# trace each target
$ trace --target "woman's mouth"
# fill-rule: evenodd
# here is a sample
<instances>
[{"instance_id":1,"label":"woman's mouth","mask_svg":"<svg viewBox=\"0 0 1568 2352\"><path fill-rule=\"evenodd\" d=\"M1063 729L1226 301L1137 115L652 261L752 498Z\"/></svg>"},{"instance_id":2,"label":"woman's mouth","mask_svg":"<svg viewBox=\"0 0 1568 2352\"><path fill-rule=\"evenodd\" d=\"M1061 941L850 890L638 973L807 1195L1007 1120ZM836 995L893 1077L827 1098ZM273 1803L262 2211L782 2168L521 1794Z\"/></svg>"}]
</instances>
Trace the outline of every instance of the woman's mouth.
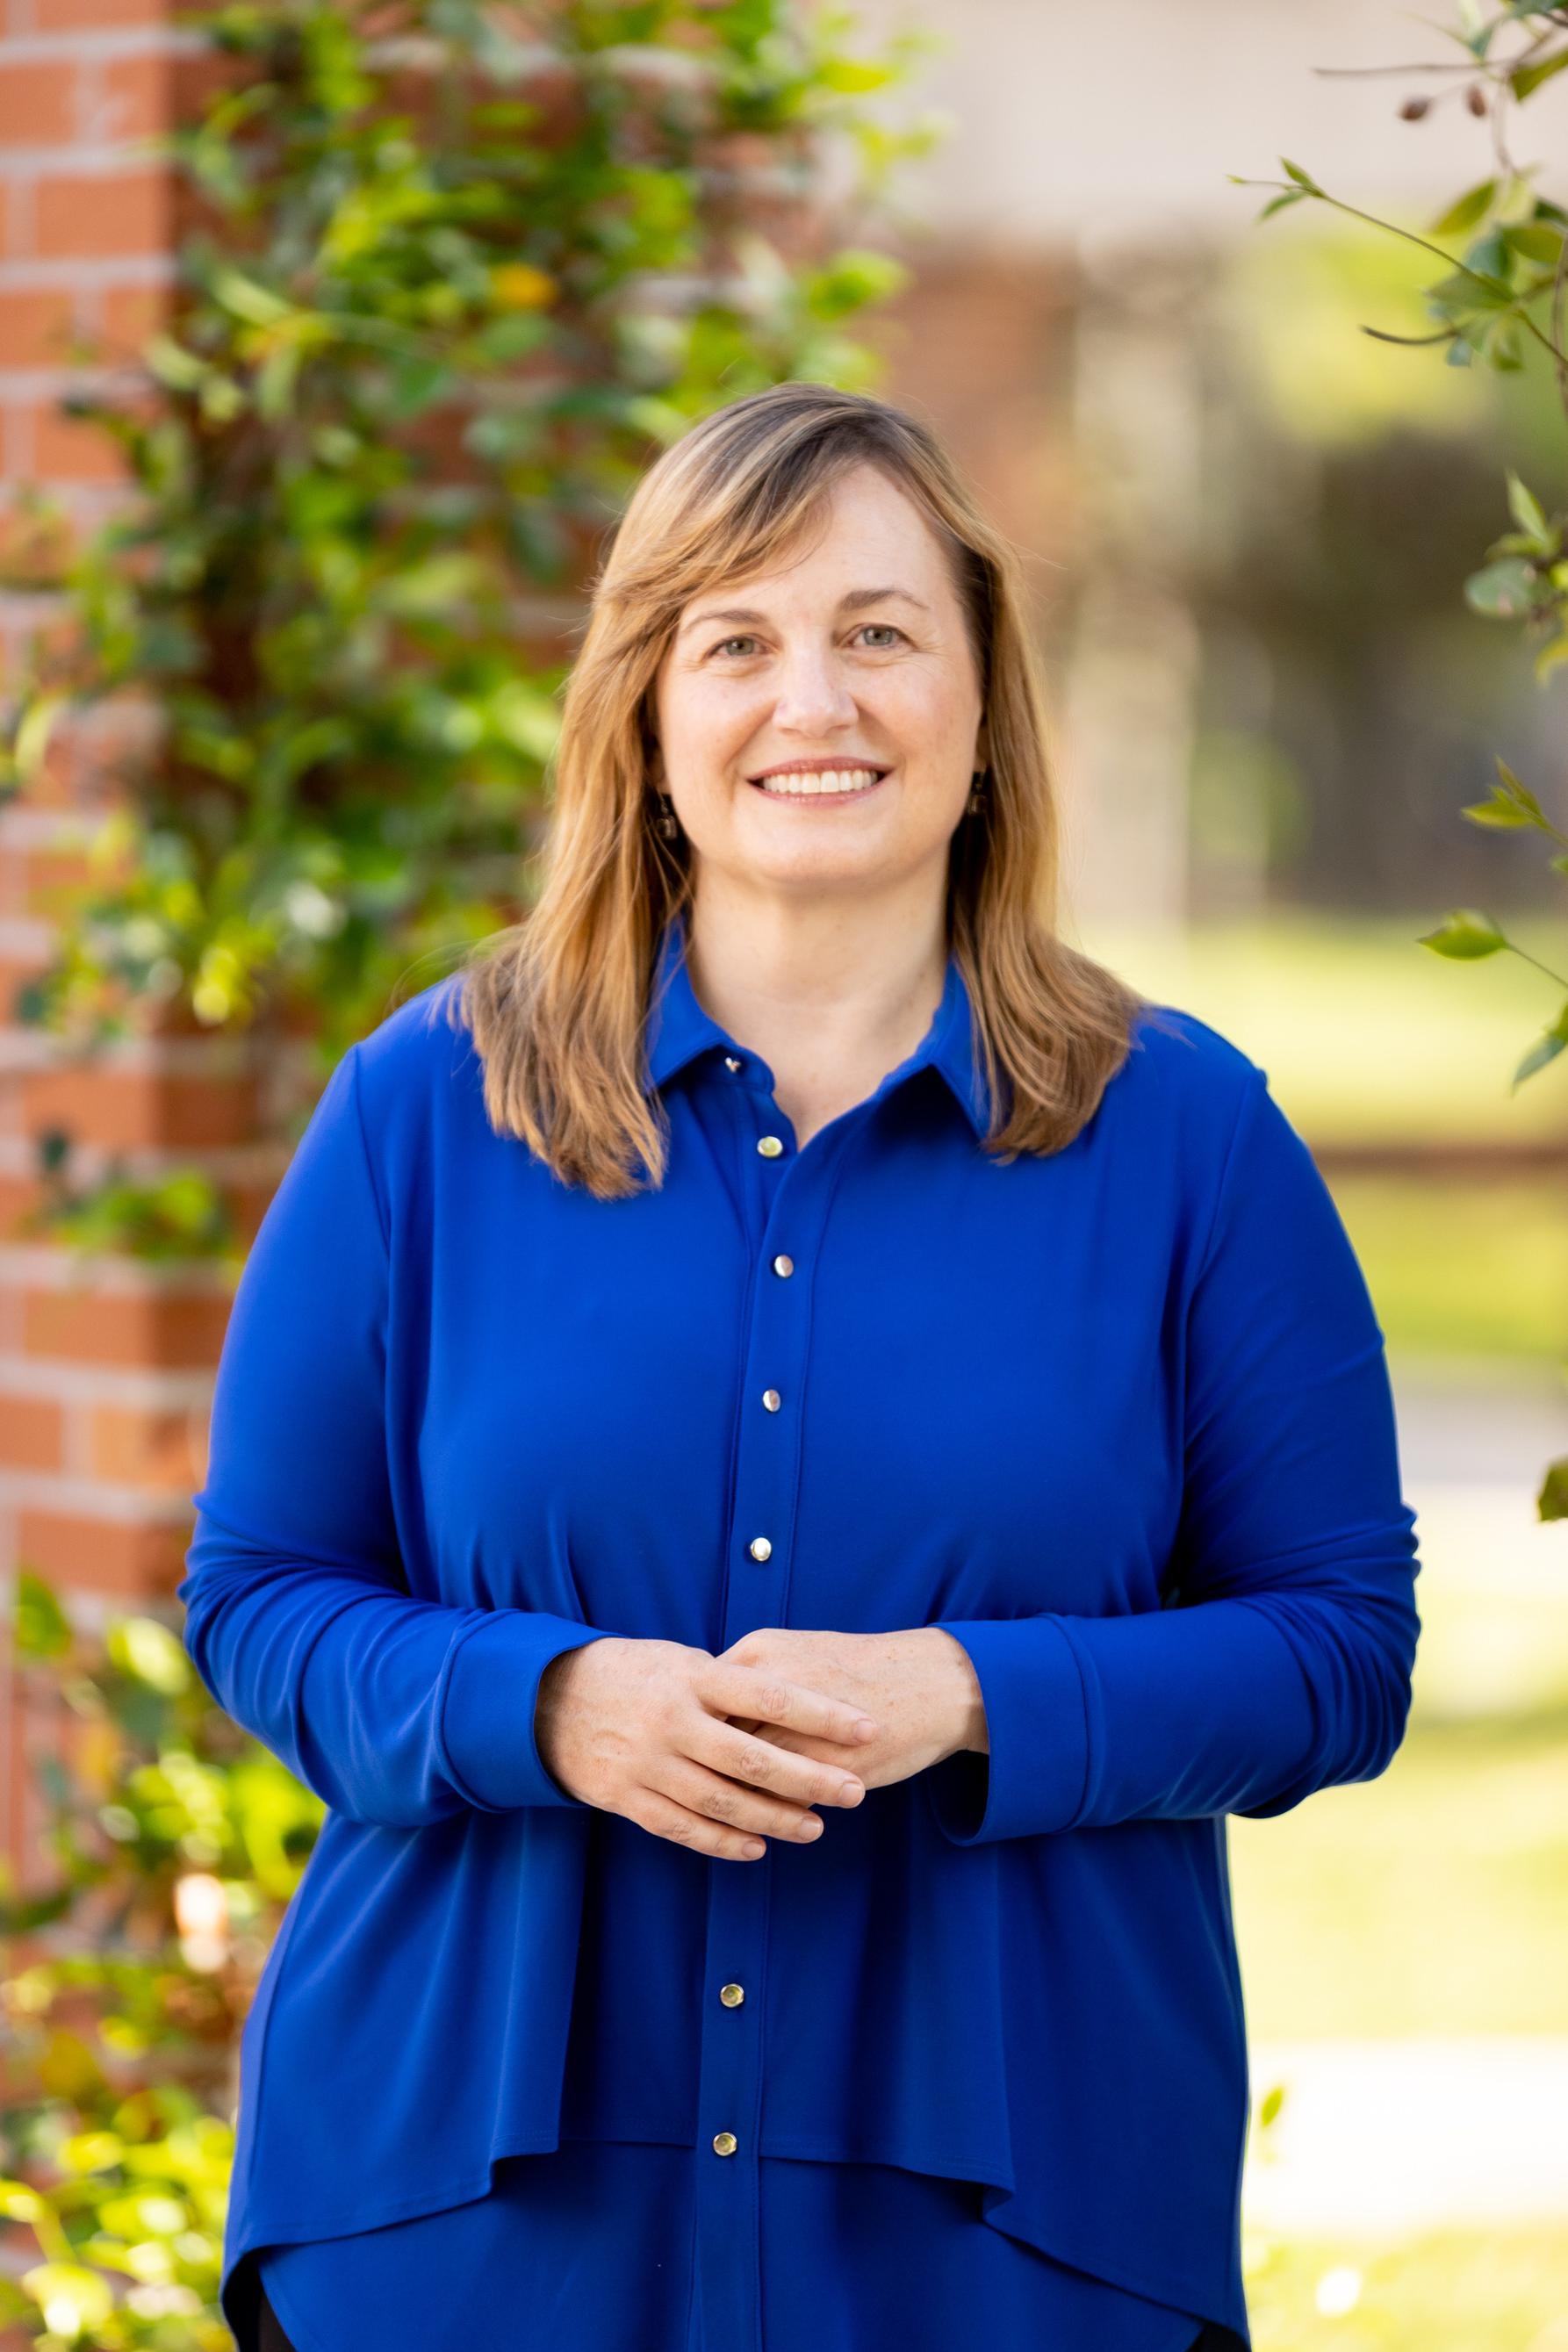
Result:
<instances>
[{"instance_id":1,"label":"woman's mouth","mask_svg":"<svg viewBox=\"0 0 1568 2352\"><path fill-rule=\"evenodd\" d=\"M851 767L835 770L784 772L751 780L754 788L773 798L797 802L844 803L868 796L891 771L867 767Z\"/></svg>"}]
</instances>

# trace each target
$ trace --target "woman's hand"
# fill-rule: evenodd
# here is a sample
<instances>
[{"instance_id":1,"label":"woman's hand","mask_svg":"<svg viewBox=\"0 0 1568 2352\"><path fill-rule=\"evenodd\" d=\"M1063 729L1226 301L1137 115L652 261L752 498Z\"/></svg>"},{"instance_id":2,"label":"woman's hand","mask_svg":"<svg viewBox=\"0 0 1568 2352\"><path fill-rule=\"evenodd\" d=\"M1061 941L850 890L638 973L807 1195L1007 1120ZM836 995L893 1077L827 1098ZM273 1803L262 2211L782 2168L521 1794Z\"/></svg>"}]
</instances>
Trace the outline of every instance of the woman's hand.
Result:
<instances>
[{"instance_id":1,"label":"woman's hand","mask_svg":"<svg viewBox=\"0 0 1568 2352\"><path fill-rule=\"evenodd\" d=\"M876 1719L878 1735L856 1755L854 1769L868 1789L900 1780L963 1748L989 1753L983 1696L973 1665L962 1643L943 1628L930 1626L871 1634L784 1628L758 1628L730 1645L718 1661L744 1664L849 1701ZM832 1762L836 1751L831 1741L790 1723L762 1722L742 1715L739 1726L770 1744L818 1761Z\"/></svg>"},{"instance_id":2,"label":"woman's hand","mask_svg":"<svg viewBox=\"0 0 1568 2352\"><path fill-rule=\"evenodd\" d=\"M552 1659L542 1678L534 1721L536 1745L546 1768L567 1793L696 1851L725 1858L758 1858L765 1850L759 1831L807 1843L823 1829L813 1803L858 1804L866 1790L858 1758L872 1742L857 1735L867 1711L847 1693L828 1696L779 1664L725 1657L671 1641L601 1635ZM795 1753L740 1726L752 1722L811 1745Z\"/></svg>"}]
</instances>

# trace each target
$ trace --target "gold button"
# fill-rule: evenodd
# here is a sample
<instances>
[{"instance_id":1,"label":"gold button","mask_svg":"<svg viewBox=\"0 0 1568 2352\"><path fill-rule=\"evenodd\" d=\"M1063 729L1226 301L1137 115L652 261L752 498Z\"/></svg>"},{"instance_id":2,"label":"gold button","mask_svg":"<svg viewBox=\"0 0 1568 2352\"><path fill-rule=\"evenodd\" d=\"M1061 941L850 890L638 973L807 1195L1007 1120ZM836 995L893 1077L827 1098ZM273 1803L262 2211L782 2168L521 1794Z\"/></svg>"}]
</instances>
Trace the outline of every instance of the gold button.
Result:
<instances>
[{"instance_id":1,"label":"gold button","mask_svg":"<svg viewBox=\"0 0 1568 2352\"><path fill-rule=\"evenodd\" d=\"M771 1158L779 1156L784 1150L784 1147L780 1139L772 1135L764 1135L758 1139L757 1150L762 1155Z\"/></svg>"},{"instance_id":2,"label":"gold button","mask_svg":"<svg viewBox=\"0 0 1568 2352\"><path fill-rule=\"evenodd\" d=\"M721 2131L715 2136L712 2143L715 2152L722 2156L728 2156L734 2153L738 2145L735 2136L728 2131Z\"/></svg>"},{"instance_id":3,"label":"gold button","mask_svg":"<svg viewBox=\"0 0 1568 2352\"><path fill-rule=\"evenodd\" d=\"M763 1391L762 1401L765 1408L771 1412L776 1412L780 1407L782 1400L780 1394L776 1390L770 1388Z\"/></svg>"},{"instance_id":4,"label":"gold button","mask_svg":"<svg viewBox=\"0 0 1568 2352\"><path fill-rule=\"evenodd\" d=\"M794 1259L786 1254L780 1253L773 1259L773 1269L780 1277L786 1277L792 1275L794 1270Z\"/></svg>"},{"instance_id":5,"label":"gold button","mask_svg":"<svg viewBox=\"0 0 1568 2352\"><path fill-rule=\"evenodd\" d=\"M752 1539L748 1547L751 1556L760 1561L765 1561L771 1557L772 1548L771 1541L764 1537L758 1537Z\"/></svg>"},{"instance_id":6,"label":"gold button","mask_svg":"<svg viewBox=\"0 0 1568 2352\"><path fill-rule=\"evenodd\" d=\"M732 1072L739 1072L743 1066L741 1060L735 1056L727 1055L724 1058L726 1068Z\"/></svg>"},{"instance_id":7,"label":"gold button","mask_svg":"<svg viewBox=\"0 0 1568 2352\"><path fill-rule=\"evenodd\" d=\"M725 1985L721 1989L720 1997L722 2003L727 2007L732 2008L740 2005L744 2000L743 1988L737 1983L731 1982Z\"/></svg>"}]
</instances>

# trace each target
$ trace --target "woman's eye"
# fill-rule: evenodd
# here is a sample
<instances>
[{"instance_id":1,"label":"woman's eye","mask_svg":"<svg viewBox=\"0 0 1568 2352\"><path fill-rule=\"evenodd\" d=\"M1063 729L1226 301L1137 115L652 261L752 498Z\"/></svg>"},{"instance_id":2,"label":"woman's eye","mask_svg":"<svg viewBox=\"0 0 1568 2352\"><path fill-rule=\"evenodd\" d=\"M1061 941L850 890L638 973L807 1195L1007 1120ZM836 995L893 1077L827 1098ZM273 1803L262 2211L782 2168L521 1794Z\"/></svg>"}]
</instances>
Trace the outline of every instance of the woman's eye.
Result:
<instances>
[{"instance_id":1,"label":"woman's eye","mask_svg":"<svg viewBox=\"0 0 1568 2352\"><path fill-rule=\"evenodd\" d=\"M739 635L720 641L711 650L721 655L733 646L755 646L758 641L752 635ZM905 634L892 624L861 624L861 631L868 629L883 631L892 639L901 639ZM872 650L881 650L886 648L879 646Z\"/></svg>"}]
</instances>

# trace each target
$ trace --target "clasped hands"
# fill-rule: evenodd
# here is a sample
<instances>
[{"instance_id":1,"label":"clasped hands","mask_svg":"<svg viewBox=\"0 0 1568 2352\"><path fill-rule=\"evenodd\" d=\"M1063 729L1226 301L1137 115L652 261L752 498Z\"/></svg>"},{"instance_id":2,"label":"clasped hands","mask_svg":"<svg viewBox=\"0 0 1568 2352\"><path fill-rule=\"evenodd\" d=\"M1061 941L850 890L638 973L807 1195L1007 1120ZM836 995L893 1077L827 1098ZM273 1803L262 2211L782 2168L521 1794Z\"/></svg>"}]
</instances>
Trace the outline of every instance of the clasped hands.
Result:
<instances>
[{"instance_id":1,"label":"clasped hands","mask_svg":"<svg viewBox=\"0 0 1568 2352\"><path fill-rule=\"evenodd\" d=\"M868 1634L772 1627L749 1632L717 1655L849 1704L871 1719L877 1729L870 1741L849 1743L757 1718L732 1717L744 1729L779 1748L850 1770L868 1789L906 1779L963 1748L986 1748L984 1719L978 1679L967 1653L954 1637L936 1626Z\"/></svg>"},{"instance_id":2,"label":"clasped hands","mask_svg":"<svg viewBox=\"0 0 1568 2352\"><path fill-rule=\"evenodd\" d=\"M554 1657L541 1677L533 1729L541 1761L565 1792L694 1850L724 1858L755 1859L766 1851L761 1832L807 1843L822 1831L814 1803L858 1804L868 1789L904 1779L961 1749L989 1748L978 1677L964 1646L941 1627L928 1626L871 1634L773 1627L754 1629L718 1654L676 1642L599 1635Z\"/></svg>"}]
</instances>

